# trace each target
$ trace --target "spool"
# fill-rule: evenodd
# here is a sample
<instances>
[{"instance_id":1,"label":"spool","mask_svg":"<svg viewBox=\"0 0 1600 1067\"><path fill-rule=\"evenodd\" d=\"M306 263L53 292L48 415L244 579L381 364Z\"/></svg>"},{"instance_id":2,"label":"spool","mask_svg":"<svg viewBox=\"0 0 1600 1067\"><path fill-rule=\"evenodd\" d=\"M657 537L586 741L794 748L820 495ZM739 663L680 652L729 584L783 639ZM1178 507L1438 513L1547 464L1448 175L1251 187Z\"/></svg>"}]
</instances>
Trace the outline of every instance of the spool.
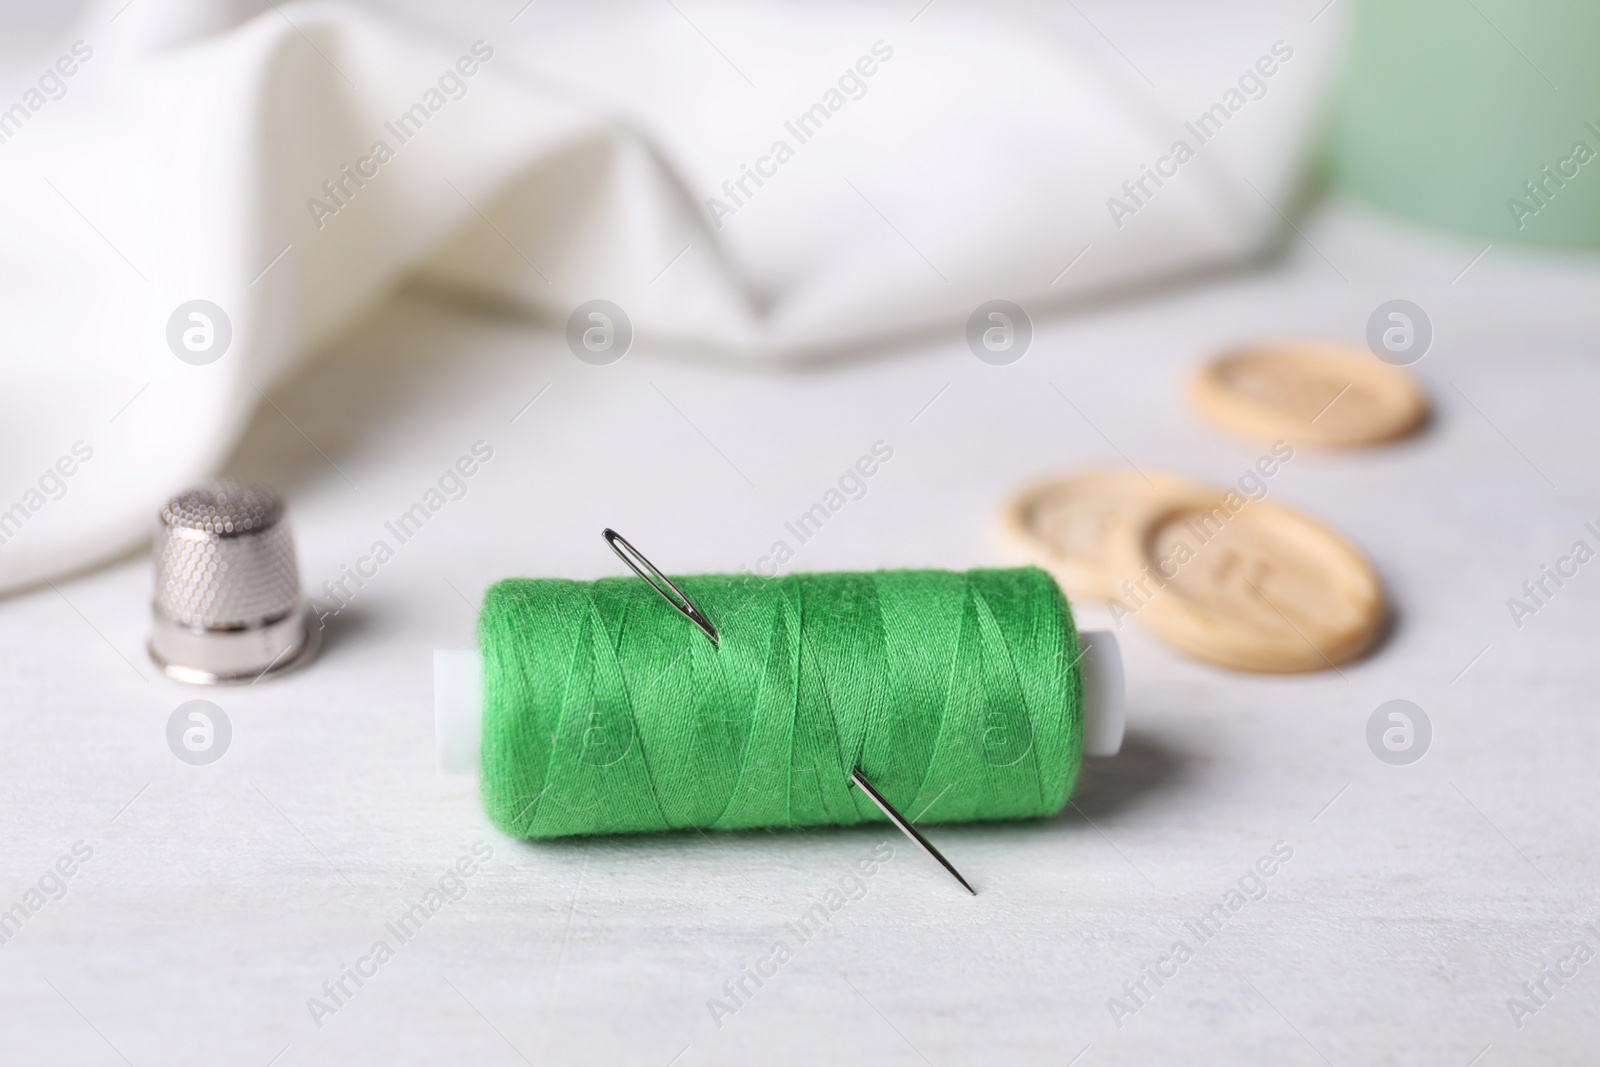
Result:
<instances>
[{"instance_id":1,"label":"spool","mask_svg":"<svg viewBox=\"0 0 1600 1067\"><path fill-rule=\"evenodd\" d=\"M1112 755L1120 749L1124 725L1122 663L1111 634L1078 634L1063 596L1047 574L1026 570L807 575L771 580L716 575L677 580L716 624L722 640L716 647L637 579L606 579L593 583L515 580L499 583L485 595L478 651L435 651L435 719L440 768L451 773L481 772L484 804L496 826L514 836L850 824L883 818L846 786L854 763L906 814L930 822L1050 815L1064 804L1084 755ZM712 780L733 770L725 752L749 753L783 729L790 729L791 766L738 764L739 780L719 792ZM791 681L765 654L796 638ZM1027 740L997 755L989 741L1025 734ZM978 664L983 690L976 692L962 664ZM952 639L958 651L947 670L938 665ZM815 711L825 693L833 723ZM590 757L573 758L597 735ZM1039 796L1025 795L1036 772ZM625 709L606 693L629 695Z\"/></svg>"}]
</instances>

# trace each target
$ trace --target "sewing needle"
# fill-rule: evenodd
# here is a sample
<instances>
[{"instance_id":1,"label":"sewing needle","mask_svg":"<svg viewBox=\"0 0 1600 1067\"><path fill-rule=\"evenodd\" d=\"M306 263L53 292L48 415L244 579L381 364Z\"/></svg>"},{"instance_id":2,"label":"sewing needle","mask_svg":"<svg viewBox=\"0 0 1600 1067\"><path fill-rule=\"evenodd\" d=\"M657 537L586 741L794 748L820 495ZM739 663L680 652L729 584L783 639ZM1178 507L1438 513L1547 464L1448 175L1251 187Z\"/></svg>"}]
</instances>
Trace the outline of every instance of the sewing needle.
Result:
<instances>
[{"instance_id":1,"label":"sewing needle","mask_svg":"<svg viewBox=\"0 0 1600 1067\"><path fill-rule=\"evenodd\" d=\"M976 896L976 892L966 880L929 840L905 819L867 782L858 769L853 769L850 776L851 781L864 792L897 828L935 860L971 894Z\"/></svg>"}]
</instances>

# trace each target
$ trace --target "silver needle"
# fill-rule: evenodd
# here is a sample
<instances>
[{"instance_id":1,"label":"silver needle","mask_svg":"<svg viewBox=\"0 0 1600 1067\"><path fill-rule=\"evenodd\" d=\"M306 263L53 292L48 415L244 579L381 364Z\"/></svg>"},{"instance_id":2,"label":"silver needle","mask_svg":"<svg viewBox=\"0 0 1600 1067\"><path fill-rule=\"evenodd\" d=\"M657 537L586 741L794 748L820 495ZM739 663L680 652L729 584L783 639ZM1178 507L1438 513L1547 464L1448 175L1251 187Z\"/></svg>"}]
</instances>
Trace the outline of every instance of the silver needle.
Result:
<instances>
[{"instance_id":1,"label":"silver needle","mask_svg":"<svg viewBox=\"0 0 1600 1067\"><path fill-rule=\"evenodd\" d=\"M653 587L664 599L699 628L716 648L720 645L719 635L712 624L674 583L663 574L629 542L614 530L606 527L601 535L620 559L640 577Z\"/></svg>"},{"instance_id":2,"label":"silver needle","mask_svg":"<svg viewBox=\"0 0 1600 1067\"><path fill-rule=\"evenodd\" d=\"M850 778L897 827L903 833L934 859L970 893L975 896L976 892L965 879L941 853L938 849L906 820L867 782L858 769L852 769Z\"/></svg>"},{"instance_id":3,"label":"silver needle","mask_svg":"<svg viewBox=\"0 0 1600 1067\"><path fill-rule=\"evenodd\" d=\"M719 635L711 623L675 584L663 574L622 536L608 527L603 532L603 537L620 559L650 585L676 609L701 629L715 647L719 647ZM851 769L850 780L861 789L898 829L936 861L971 894L976 896L976 891L942 854L868 783L857 769Z\"/></svg>"}]
</instances>

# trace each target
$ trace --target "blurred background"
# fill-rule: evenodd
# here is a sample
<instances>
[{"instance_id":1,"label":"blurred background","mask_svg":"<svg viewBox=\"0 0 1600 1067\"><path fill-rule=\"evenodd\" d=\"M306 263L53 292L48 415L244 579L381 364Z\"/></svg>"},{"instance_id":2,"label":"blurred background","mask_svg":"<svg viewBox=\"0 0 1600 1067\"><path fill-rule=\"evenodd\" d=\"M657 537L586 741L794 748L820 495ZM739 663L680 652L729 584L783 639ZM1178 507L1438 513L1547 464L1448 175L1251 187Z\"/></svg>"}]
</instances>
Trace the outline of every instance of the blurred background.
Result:
<instances>
[{"instance_id":1,"label":"blurred background","mask_svg":"<svg viewBox=\"0 0 1600 1067\"><path fill-rule=\"evenodd\" d=\"M1522 1016L1507 1005L1578 940L1597 948L1592 634L1600 606L1582 571L1528 618L1507 606L1600 517L1593 459L1600 231L1600 11L1554 0L975 3L559 2L269 4L115 0L85 5L0 3L0 760L0 908L82 841L94 856L0 948L0 1043L19 1063L282 1063L600 1060L667 1064L832 1057L917 1062L1576 1062L1597 1031L1587 973ZM1262 453L1196 414L1185 394L1193 370L1229 346L1288 335L1334 339L1365 355L1373 319L1399 299L1420 311L1430 342L1408 367L1433 409L1423 432L1379 449L1299 453L1272 481L1274 499L1317 515L1370 556L1393 615L1376 652L1342 668L1295 676L1244 675L1185 658L1091 599L1073 604L1083 625L1116 628L1128 661L1130 734L1123 755L1088 769L1074 809L1039 826L941 828L940 845L987 880L976 900L954 899L935 871L900 861L746 1013L714 1027L703 1002L874 837L848 832L527 845L487 827L472 784L434 769L430 653L470 645L481 591L507 575L591 578L620 571L598 531L617 527L671 574L765 569L785 541L781 571L999 565L998 510L1031 480L1082 467L1163 470L1232 485ZM320 658L283 680L210 692L233 724L225 754L200 768L173 756L167 722L194 695L149 662L151 528L169 495L219 472L269 483L288 500L303 583L327 629ZM1278 840L1297 850L1270 893L1131 1020L1108 1014L1106 1001ZM494 847L471 891L331 1020L308 1019L306 1002L475 841ZM1368 717L1389 699L1413 700L1434 720L1426 759L1392 767L1367 745ZM346 575L463 457L488 457L365 582ZM788 530L861 456L890 452L867 488L801 544ZM1017 343L1001 360L976 340L994 301L1016 309Z\"/></svg>"},{"instance_id":2,"label":"blurred background","mask_svg":"<svg viewBox=\"0 0 1600 1067\"><path fill-rule=\"evenodd\" d=\"M1326 244L1363 225L1460 262L1437 299L1450 300L1479 263L1551 248L1581 255L1599 240L1600 195L1589 177L1596 76L1583 58L1596 28L1582 11L1331 4L1308 13L1264 4L927 8L710 4L695 13L674 4L389 6L141 2L14 12L4 58L17 89L1 126L11 213L6 244L11 355L6 461L16 481L99 422L105 446L69 498L34 517L0 562L0 582L12 587L117 555L142 542L152 504L221 467L267 393L401 288L537 330L566 329L597 299L621 312L618 352L638 344L699 364L795 365L872 359L960 329L981 304L1002 298L1044 318L1092 311L1313 258L1332 280L1326 305L1349 301L1339 336L1361 337L1360 309L1381 303ZM210 350L172 358L197 300L207 305ZM1330 211L1350 224L1314 238Z\"/></svg>"}]
</instances>

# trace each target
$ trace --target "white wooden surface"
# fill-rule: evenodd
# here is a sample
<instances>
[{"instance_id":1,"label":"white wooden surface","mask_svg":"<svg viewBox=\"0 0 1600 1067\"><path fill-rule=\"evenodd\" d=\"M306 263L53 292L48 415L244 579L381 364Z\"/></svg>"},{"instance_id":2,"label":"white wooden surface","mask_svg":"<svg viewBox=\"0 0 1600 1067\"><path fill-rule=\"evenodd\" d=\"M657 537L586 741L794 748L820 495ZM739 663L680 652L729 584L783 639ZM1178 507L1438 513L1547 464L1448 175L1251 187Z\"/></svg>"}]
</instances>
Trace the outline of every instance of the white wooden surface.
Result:
<instances>
[{"instance_id":1,"label":"white wooden surface","mask_svg":"<svg viewBox=\"0 0 1600 1067\"><path fill-rule=\"evenodd\" d=\"M382 308L255 420L232 470L275 483L289 495L309 589L351 562L475 440L491 442L495 458L336 619L324 655L307 673L275 683L200 695L159 678L142 653L150 568L139 558L0 603L0 905L9 908L80 840L93 855L0 951L0 1061L10 1064L669 1063L825 1062L1066 1064L1573 1063L1593 1054L1600 962L1587 963L1518 1028L1506 1003L1581 941L1600 951L1595 630L1600 610L1600 564L1589 564L1518 630L1505 602L1600 520L1593 413L1600 386L1595 264L1495 248L1452 284L1482 243L1428 238L1341 207L1319 214L1282 264L1068 319L1040 319L1033 351L1009 368L980 364L953 335L862 362L794 373L734 371L635 352L611 368L582 365L551 334L408 296ZM1418 370L1437 408L1421 438L1370 454L1297 456L1273 481L1274 497L1324 516L1373 555L1396 606L1394 633L1371 659L1338 672L1279 679L1226 673L1178 658L1134 627L1122 631L1131 685L1127 749L1087 771L1073 810L1043 823L938 829L937 841L981 890L971 899L905 846L720 1029L706 1006L804 912L886 836L873 830L524 844L487 828L470 783L433 771L429 652L469 644L477 594L508 574L594 576L619 570L597 531L614 524L671 570L731 570L755 560L876 439L891 443L895 457L791 564L802 569L998 563L989 528L1001 498L1032 475L1072 464L1138 462L1231 481L1257 454L1198 425L1180 397L1184 370L1219 344L1286 330L1360 337L1370 310L1393 296L1418 301L1438 332ZM210 767L185 766L165 746L165 723L177 704L210 695L232 718L232 748ZM1367 716L1392 697L1416 701L1435 726L1431 750L1414 766L1388 767L1366 748ZM494 853L453 902L402 945L385 929L480 840ZM1185 930L1280 841L1294 856L1203 946ZM1107 1004L1182 937L1196 951L1119 1029ZM306 1002L384 938L396 953L318 1027Z\"/></svg>"}]
</instances>

